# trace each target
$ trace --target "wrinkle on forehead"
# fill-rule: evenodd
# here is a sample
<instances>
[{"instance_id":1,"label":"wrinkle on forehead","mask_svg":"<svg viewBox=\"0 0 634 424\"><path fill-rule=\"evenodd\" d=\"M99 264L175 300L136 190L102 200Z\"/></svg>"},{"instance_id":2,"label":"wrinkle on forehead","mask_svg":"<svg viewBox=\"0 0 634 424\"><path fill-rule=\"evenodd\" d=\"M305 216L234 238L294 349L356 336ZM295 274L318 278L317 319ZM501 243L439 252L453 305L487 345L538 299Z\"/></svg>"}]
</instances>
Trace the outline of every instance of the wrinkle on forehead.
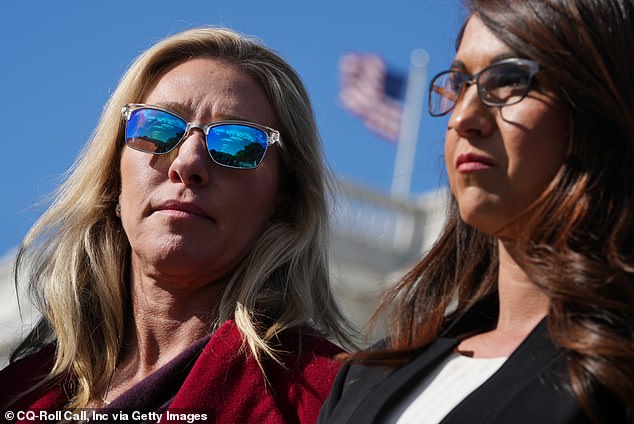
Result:
<instances>
[{"instance_id":1,"label":"wrinkle on forehead","mask_svg":"<svg viewBox=\"0 0 634 424\"><path fill-rule=\"evenodd\" d=\"M169 70L159 78L153 88L147 94L143 102L163 107L175 112L190 122L205 123L232 119L249 121L276 128L277 118L266 93L258 81L235 64L212 58L195 58L177 65Z\"/></svg>"}]
</instances>

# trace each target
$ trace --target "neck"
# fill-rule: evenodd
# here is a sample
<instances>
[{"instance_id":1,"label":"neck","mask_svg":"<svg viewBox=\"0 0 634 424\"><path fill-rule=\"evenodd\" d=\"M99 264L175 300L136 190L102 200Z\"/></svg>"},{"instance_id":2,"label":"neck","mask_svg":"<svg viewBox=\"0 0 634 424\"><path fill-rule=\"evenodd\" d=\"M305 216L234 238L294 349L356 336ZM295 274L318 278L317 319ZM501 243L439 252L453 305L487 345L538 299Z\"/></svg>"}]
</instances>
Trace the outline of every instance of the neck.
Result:
<instances>
[{"instance_id":1,"label":"neck","mask_svg":"<svg viewBox=\"0 0 634 424\"><path fill-rule=\"evenodd\" d=\"M549 299L544 293L531 279L526 270L526 265L516 242L501 240L497 243L499 247L499 263L498 284L500 307L497 329L503 332L526 335L547 315L549 307Z\"/></svg>"},{"instance_id":2,"label":"neck","mask_svg":"<svg viewBox=\"0 0 634 424\"><path fill-rule=\"evenodd\" d=\"M125 344L120 357L110 390L109 400L114 398L176 357L194 342L210 333L217 318L217 305L226 285L225 281L203 285L191 285L181 281L177 285L172 281L161 281L133 270L130 280L130 286L132 309L131 319L126 328Z\"/></svg>"},{"instance_id":3,"label":"neck","mask_svg":"<svg viewBox=\"0 0 634 424\"><path fill-rule=\"evenodd\" d=\"M494 330L474 335L463 340L458 347L459 351L469 352L472 356L481 358L509 356L521 344L540 321L547 315L549 307L549 299L533 282L526 270L527 268L519 249L515 243L509 241L499 240L499 267L498 274L499 314L497 325Z\"/></svg>"}]
</instances>

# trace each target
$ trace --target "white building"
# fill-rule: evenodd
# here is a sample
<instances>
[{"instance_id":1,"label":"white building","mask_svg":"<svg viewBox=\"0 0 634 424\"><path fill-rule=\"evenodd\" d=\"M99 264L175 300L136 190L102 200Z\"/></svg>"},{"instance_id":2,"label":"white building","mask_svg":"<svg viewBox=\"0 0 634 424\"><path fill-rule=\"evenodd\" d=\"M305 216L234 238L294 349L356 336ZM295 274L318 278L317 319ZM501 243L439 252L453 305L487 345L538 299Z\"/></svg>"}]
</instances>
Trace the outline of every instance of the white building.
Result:
<instances>
[{"instance_id":1,"label":"white building","mask_svg":"<svg viewBox=\"0 0 634 424\"><path fill-rule=\"evenodd\" d=\"M0 258L0 368L4 367L8 362L8 357L11 351L17 344L28 332L31 327L36 321L38 316L32 305L24 295L24 291L21 292L19 304L13 277L13 267L15 251L10 251Z\"/></svg>"},{"instance_id":2,"label":"white building","mask_svg":"<svg viewBox=\"0 0 634 424\"><path fill-rule=\"evenodd\" d=\"M344 312L358 327L363 328L371 316L382 293L392 284L399 280L408 269L418 261L435 240L443 224L446 212L446 191L442 190L425 194L417 198L395 199L388 195L347 183L341 183L333 221L333 229L331 239L331 258L333 287ZM378 325L368 336L369 343L382 335L382 329ZM370 333L368 329L364 329L365 333Z\"/></svg>"}]
</instances>

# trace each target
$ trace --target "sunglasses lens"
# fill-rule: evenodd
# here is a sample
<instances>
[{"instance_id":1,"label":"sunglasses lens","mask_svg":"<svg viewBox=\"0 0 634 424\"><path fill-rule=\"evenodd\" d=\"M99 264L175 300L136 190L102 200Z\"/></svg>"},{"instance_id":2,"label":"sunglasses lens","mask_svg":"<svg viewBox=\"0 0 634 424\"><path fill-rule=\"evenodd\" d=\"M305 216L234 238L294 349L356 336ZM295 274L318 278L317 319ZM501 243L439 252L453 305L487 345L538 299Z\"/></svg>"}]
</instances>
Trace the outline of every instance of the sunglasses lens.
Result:
<instances>
[{"instance_id":1,"label":"sunglasses lens","mask_svg":"<svg viewBox=\"0 0 634 424\"><path fill-rule=\"evenodd\" d=\"M490 67L480 75L479 84L482 91L482 97L484 102L492 106L501 106L513 104L519 102L527 93L530 88L531 80L531 72L529 68L521 64L509 63Z\"/></svg>"},{"instance_id":2,"label":"sunglasses lens","mask_svg":"<svg viewBox=\"0 0 634 424\"><path fill-rule=\"evenodd\" d=\"M126 124L125 134L126 142L130 147L144 152L157 154L169 152L177 145L185 133L187 124L181 119L169 113L155 109L145 108L141 108L132 111Z\"/></svg>"},{"instance_id":3,"label":"sunglasses lens","mask_svg":"<svg viewBox=\"0 0 634 424\"><path fill-rule=\"evenodd\" d=\"M210 154L215 161L222 165L235 168L246 169L256 168L261 162L265 154L268 144L268 136L263 130L243 124L221 124L212 127L207 136L207 141Z\"/></svg>"}]
</instances>

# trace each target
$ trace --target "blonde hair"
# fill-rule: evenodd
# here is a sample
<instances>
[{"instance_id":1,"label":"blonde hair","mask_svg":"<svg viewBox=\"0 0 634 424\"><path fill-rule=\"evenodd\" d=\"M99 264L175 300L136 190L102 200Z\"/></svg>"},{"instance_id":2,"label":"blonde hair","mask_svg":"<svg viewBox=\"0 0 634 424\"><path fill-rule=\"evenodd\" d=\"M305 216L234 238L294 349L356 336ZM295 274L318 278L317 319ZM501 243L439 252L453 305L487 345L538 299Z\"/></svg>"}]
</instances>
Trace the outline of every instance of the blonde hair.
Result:
<instances>
[{"instance_id":1,"label":"blonde hair","mask_svg":"<svg viewBox=\"0 0 634 424\"><path fill-rule=\"evenodd\" d=\"M278 118L283 144L281 154L281 183L292 199L285 215L265 230L248 255L233 274L218 306L218 323L234 318L251 353L260 363L263 355L277 360L279 352L272 341L277 333L293 329L299 336L306 331L334 337L344 344L349 344L349 328L333 300L330 289L327 252L328 216L328 174L323 161L318 133L308 95L298 75L283 59L257 41L227 29L198 27L162 40L140 55L125 74L103 110L101 118L91 138L53 197L52 204L26 236L18 255L16 282L24 271L29 279L30 289L43 315L42 319L12 356L12 360L28 355L53 341L57 342L55 364L45 382L62 375L70 375L74 385L71 406L83 407L93 398L105 392L114 371L123 340L126 317L131 313L127 283L130 247L115 209L120 186L119 162L123 141L123 125L120 111L123 104L142 101L145 94L167 69L195 57L212 57L237 65L262 85ZM300 350L300 337L298 341L295 351Z\"/></svg>"}]
</instances>

